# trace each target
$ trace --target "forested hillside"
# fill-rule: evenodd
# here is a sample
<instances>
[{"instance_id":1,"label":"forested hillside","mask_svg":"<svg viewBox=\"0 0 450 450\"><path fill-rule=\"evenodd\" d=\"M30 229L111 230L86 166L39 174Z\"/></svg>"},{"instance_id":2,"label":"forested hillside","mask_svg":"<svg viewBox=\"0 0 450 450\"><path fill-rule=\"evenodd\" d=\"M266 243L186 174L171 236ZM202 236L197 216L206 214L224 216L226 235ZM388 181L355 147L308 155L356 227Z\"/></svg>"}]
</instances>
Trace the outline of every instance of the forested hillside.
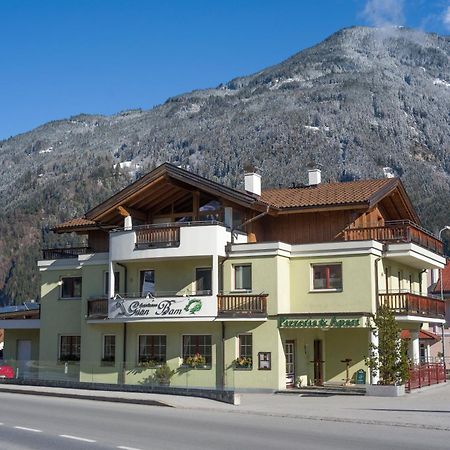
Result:
<instances>
[{"instance_id":1,"label":"forested hillside","mask_svg":"<svg viewBox=\"0 0 450 450\"><path fill-rule=\"evenodd\" d=\"M360 27L341 30L316 46L301 52L281 63L250 76L237 78L216 88L196 91L169 99L166 103L147 111L133 110L111 116L83 115L48 123L36 129L0 142L0 302L20 302L38 295L36 260L41 246L52 245L68 237L53 236L48 230L52 224L77 216L145 172L166 161L185 167L202 175L235 187L243 187L243 165L249 161L259 167L266 187L306 182L306 167L321 165L324 180L347 180L383 176L383 167L389 166L401 177L426 227L435 231L450 220L450 38L406 29L381 30Z\"/></svg>"}]
</instances>

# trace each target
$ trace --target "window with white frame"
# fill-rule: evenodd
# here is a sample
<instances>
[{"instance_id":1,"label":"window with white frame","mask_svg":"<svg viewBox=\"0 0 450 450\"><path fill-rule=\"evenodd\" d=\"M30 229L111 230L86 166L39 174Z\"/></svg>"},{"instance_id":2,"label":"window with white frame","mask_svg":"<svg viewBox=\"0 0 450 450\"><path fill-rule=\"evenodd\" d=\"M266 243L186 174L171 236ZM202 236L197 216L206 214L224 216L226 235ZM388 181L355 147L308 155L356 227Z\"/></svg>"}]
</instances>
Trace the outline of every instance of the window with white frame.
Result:
<instances>
[{"instance_id":1,"label":"window with white frame","mask_svg":"<svg viewBox=\"0 0 450 450\"><path fill-rule=\"evenodd\" d=\"M70 298L81 298L82 288L82 277L62 277L61 280L61 298L65 299Z\"/></svg>"},{"instance_id":2,"label":"window with white frame","mask_svg":"<svg viewBox=\"0 0 450 450\"><path fill-rule=\"evenodd\" d=\"M212 340L210 335L183 335L183 350L182 354L184 363L190 358L197 358L198 356L203 357L207 366L211 366L212 362Z\"/></svg>"},{"instance_id":3,"label":"window with white frame","mask_svg":"<svg viewBox=\"0 0 450 450\"><path fill-rule=\"evenodd\" d=\"M233 265L234 271L234 290L245 290L250 291L252 288L252 268L250 264L243 265Z\"/></svg>"},{"instance_id":4,"label":"window with white frame","mask_svg":"<svg viewBox=\"0 0 450 450\"><path fill-rule=\"evenodd\" d=\"M60 336L59 360L63 362L74 361L80 361L80 357L81 337L79 336Z\"/></svg>"},{"instance_id":5,"label":"window with white frame","mask_svg":"<svg viewBox=\"0 0 450 450\"><path fill-rule=\"evenodd\" d=\"M316 264L312 265L312 278L313 290L342 290L343 283L342 282L342 263L336 263L334 264Z\"/></svg>"},{"instance_id":6,"label":"window with white frame","mask_svg":"<svg viewBox=\"0 0 450 450\"><path fill-rule=\"evenodd\" d=\"M114 290L116 294L120 292L120 272L114 272ZM104 275L104 295L108 296L109 292L109 272L105 272Z\"/></svg>"},{"instance_id":7,"label":"window with white frame","mask_svg":"<svg viewBox=\"0 0 450 450\"><path fill-rule=\"evenodd\" d=\"M116 344L116 336L114 335L104 335L103 338L103 352L102 361L105 362L115 362Z\"/></svg>"},{"instance_id":8,"label":"window with white frame","mask_svg":"<svg viewBox=\"0 0 450 450\"><path fill-rule=\"evenodd\" d=\"M238 344L239 348L238 350L239 354L239 358L252 359L253 350L252 341L252 334L240 334L238 337Z\"/></svg>"},{"instance_id":9,"label":"window with white frame","mask_svg":"<svg viewBox=\"0 0 450 450\"><path fill-rule=\"evenodd\" d=\"M153 362L154 363L166 363L166 335L139 335L139 347L138 362L141 363Z\"/></svg>"}]
</instances>

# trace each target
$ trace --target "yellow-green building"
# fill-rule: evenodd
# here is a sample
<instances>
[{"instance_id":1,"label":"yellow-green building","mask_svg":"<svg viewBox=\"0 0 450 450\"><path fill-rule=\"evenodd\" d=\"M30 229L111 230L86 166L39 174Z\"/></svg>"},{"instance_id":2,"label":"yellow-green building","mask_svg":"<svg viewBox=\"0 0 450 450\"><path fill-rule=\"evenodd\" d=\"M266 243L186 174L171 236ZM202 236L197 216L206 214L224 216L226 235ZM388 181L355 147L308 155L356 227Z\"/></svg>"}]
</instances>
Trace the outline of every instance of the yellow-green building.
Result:
<instances>
[{"instance_id":1,"label":"yellow-green building","mask_svg":"<svg viewBox=\"0 0 450 450\"><path fill-rule=\"evenodd\" d=\"M376 344L371 319L380 304L390 305L403 329L410 331L410 359L419 359L419 330L431 324L443 324L446 305L426 295L426 270L443 267L442 242L420 227L418 218L400 181L392 178L341 183L322 183L319 170L310 171L308 186L261 191L261 177L253 172L245 174L245 191L232 189L166 163L85 214L55 227L55 233L76 233L86 238L86 247L45 250L38 264L42 279L40 320L30 329L21 329L18 324L6 328L5 358L11 360L36 360L24 371L33 376L94 382L138 384L154 382L155 371L165 363L174 371L171 386L277 390L296 385L344 384L355 380L357 370L364 370L363 382L376 383L364 363L371 341ZM29 353L19 355L24 341L28 341Z\"/></svg>"}]
</instances>

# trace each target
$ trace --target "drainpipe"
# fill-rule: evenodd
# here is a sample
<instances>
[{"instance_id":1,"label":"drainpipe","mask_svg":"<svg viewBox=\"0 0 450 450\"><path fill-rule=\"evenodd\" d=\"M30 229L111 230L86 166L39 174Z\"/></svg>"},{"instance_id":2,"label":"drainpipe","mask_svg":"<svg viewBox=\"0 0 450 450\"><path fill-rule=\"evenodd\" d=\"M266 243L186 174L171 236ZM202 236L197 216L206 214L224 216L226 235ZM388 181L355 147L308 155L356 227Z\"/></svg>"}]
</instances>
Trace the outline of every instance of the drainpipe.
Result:
<instances>
[{"instance_id":1,"label":"drainpipe","mask_svg":"<svg viewBox=\"0 0 450 450\"><path fill-rule=\"evenodd\" d=\"M226 375L225 366L225 323L223 320L221 323L221 327L222 337L221 335L222 341L222 369L221 384L221 388L225 390L225 379Z\"/></svg>"},{"instance_id":2,"label":"drainpipe","mask_svg":"<svg viewBox=\"0 0 450 450\"><path fill-rule=\"evenodd\" d=\"M127 339L127 324L125 321L123 324L123 362L122 375L121 380L122 384L125 384L126 361L127 357L126 347ZM124 269L124 290L126 294L128 292L127 285L127 267L124 265L120 263L116 262L116 264Z\"/></svg>"},{"instance_id":3,"label":"drainpipe","mask_svg":"<svg viewBox=\"0 0 450 450\"><path fill-rule=\"evenodd\" d=\"M241 229L247 225L267 215L269 211L270 207L270 205L267 205L266 207L266 211L265 211L250 219L237 226L236 228L232 228L231 230L232 244L233 242L233 236L234 236L233 232Z\"/></svg>"}]
</instances>

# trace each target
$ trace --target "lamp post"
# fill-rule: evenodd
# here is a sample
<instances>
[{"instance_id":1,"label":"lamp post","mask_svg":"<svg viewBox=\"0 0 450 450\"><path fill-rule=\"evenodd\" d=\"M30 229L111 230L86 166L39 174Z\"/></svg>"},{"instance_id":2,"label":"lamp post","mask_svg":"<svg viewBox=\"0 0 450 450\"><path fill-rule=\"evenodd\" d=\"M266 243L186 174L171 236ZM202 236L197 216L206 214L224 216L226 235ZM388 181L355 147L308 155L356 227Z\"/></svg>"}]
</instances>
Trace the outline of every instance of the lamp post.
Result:
<instances>
[{"instance_id":1,"label":"lamp post","mask_svg":"<svg viewBox=\"0 0 450 450\"><path fill-rule=\"evenodd\" d=\"M444 371L445 369L445 338L444 329L445 323L443 323L441 328L442 340L442 356L444 364ZM443 273L442 269L439 269L440 291L440 295L441 301L444 301L443 286ZM446 224L439 232L438 237L441 241L442 233L447 230L450 230L450 226Z\"/></svg>"}]
</instances>

